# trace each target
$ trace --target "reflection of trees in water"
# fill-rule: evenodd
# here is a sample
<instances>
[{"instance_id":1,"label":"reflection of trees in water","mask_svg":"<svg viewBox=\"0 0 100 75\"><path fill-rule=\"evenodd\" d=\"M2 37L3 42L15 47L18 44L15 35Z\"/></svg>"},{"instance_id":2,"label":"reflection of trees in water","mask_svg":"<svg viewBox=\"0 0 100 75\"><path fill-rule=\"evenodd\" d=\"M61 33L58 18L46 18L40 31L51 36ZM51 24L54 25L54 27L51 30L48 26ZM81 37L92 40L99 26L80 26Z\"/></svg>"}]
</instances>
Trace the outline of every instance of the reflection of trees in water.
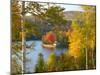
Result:
<instances>
[{"instance_id":1,"label":"reflection of trees in water","mask_svg":"<svg viewBox=\"0 0 100 75\"><path fill-rule=\"evenodd\" d=\"M28 48L33 49L34 47L34 42L33 42L29 45L26 44L26 48Z\"/></svg>"},{"instance_id":2,"label":"reflection of trees in water","mask_svg":"<svg viewBox=\"0 0 100 75\"><path fill-rule=\"evenodd\" d=\"M33 42L30 44L25 43L25 48L26 48L24 52L24 54L23 64L24 68L24 73L31 73L27 70L29 70L29 67L25 64L30 63L31 64L32 59L28 57L28 53L29 55L33 49L34 51L34 45L35 47L34 42ZM26 50L27 50L27 51L26 52Z\"/></svg>"}]
</instances>

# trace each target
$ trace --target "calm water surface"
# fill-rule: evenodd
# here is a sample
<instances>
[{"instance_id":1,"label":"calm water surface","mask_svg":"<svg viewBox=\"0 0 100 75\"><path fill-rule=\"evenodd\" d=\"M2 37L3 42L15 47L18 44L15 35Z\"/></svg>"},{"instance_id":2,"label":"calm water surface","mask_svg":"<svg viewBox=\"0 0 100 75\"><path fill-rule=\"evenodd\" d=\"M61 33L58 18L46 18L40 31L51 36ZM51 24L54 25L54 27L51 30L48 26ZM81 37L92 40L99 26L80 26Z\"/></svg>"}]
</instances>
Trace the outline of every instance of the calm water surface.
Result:
<instances>
[{"instance_id":1,"label":"calm water surface","mask_svg":"<svg viewBox=\"0 0 100 75\"><path fill-rule=\"evenodd\" d=\"M27 53L25 55L30 61L25 62L25 70L26 72L30 72L30 73L34 72L35 68L35 66L37 63L38 58L38 54L41 53L43 54L44 61L47 62L48 58L48 57L51 53L55 53L56 55L57 56L58 56L65 52L66 48L56 48L53 50L47 49L42 47L42 41L38 40L34 41L28 41L25 43L28 45L30 45L34 42L34 47L30 49L27 48L25 53Z\"/></svg>"}]
</instances>

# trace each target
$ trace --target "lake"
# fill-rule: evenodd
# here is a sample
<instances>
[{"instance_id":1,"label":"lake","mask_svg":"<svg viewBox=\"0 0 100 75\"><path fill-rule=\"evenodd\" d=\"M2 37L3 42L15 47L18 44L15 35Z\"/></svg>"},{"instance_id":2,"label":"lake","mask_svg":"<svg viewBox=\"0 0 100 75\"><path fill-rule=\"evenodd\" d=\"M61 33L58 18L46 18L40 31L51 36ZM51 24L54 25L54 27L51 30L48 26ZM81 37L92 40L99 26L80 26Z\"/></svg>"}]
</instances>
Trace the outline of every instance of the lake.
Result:
<instances>
[{"instance_id":1,"label":"lake","mask_svg":"<svg viewBox=\"0 0 100 75\"><path fill-rule=\"evenodd\" d=\"M41 53L43 54L44 61L47 62L48 58L48 57L51 53L55 53L56 55L57 56L58 56L65 52L66 50L66 48L56 48L53 50L52 50L45 48L42 47L42 41L41 40L37 40L35 41L26 41L26 44L29 45L30 45L34 42L34 47L29 49L30 48L26 48L25 52L26 50L25 55L30 61L26 61L24 67L25 65L25 70L26 74L27 72L31 73L35 71L35 66L37 63L38 58L38 54Z\"/></svg>"}]
</instances>

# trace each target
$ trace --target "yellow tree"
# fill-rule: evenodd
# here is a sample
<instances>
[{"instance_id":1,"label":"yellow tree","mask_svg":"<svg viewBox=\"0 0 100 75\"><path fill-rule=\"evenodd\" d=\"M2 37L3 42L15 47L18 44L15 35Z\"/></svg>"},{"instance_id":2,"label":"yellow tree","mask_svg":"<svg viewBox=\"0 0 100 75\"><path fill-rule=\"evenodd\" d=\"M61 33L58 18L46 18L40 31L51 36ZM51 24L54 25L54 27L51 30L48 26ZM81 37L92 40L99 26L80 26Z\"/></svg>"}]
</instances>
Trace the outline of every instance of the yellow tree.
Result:
<instances>
[{"instance_id":1,"label":"yellow tree","mask_svg":"<svg viewBox=\"0 0 100 75\"><path fill-rule=\"evenodd\" d=\"M52 52L49 56L47 63L48 69L48 71L54 71L56 66L55 67L56 61L56 55L53 53Z\"/></svg>"},{"instance_id":2,"label":"yellow tree","mask_svg":"<svg viewBox=\"0 0 100 75\"><path fill-rule=\"evenodd\" d=\"M69 37L69 43L70 41L69 48L69 55L74 56L76 58L80 56L82 50L84 52L82 53L86 56L85 57L86 60L83 61L86 61L86 69L93 68L95 68L95 55L94 57L95 53L95 49L96 45L95 46L96 39L95 41L96 36L95 38L96 30L95 31L96 27L95 29L96 25L95 21L96 23L95 14L95 6L83 6L84 11L80 17L79 15L77 20L81 20L82 22L81 24L77 22L73 22L73 23L70 30L67 32L67 36ZM92 67L91 65L92 62ZM84 53L85 51L85 54Z\"/></svg>"},{"instance_id":3,"label":"yellow tree","mask_svg":"<svg viewBox=\"0 0 100 75\"><path fill-rule=\"evenodd\" d=\"M72 25L71 30L67 32L67 34L69 37L69 55L74 56L76 58L80 56L81 42L82 35L80 26L77 24L78 23L73 21Z\"/></svg>"},{"instance_id":4,"label":"yellow tree","mask_svg":"<svg viewBox=\"0 0 100 75\"><path fill-rule=\"evenodd\" d=\"M96 40L95 39L96 29L95 31L96 27L96 22L95 24L96 20L95 11L95 6L83 6L84 11L83 15L82 19L83 17L83 22L84 22L82 30L83 36L84 36L83 41L83 48L85 48L86 52L86 68L87 70L89 68L88 63L89 65L88 61L89 63L90 59L93 60L91 61L92 63L92 68L95 68L94 60L94 56L95 44ZM90 58L89 59L89 56L92 57ZM91 55L90 53L91 51Z\"/></svg>"},{"instance_id":5,"label":"yellow tree","mask_svg":"<svg viewBox=\"0 0 100 75\"><path fill-rule=\"evenodd\" d=\"M12 11L11 15L13 16L11 16L12 20L11 18L12 22L12 40L14 41L19 40L19 33L21 30L21 22L20 9L20 4L19 6L18 1L14 0L12 0L12 6L11 11Z\"/></svg>"},{"instance_id":6,"label":"yellow tree","mask_svg":"<svg viewBox=\"0 0 100 75\"><path fill-rule=\"evenodd\" d=\"M67 33L66 35L68 36L69 44L69 48L67 54L67 56L73 57L73 63L75 64L72 64L72 68L75 69L80 69L81 67L79 66L81 66L80 62L82 53L81 49L82 47L82 41L83 35L82 37L81 27L78 23L77 20L74 20L72 23L71 28ZM71 59L70 58L70 60L71 60Z\"/></svg>"}]
</instances>

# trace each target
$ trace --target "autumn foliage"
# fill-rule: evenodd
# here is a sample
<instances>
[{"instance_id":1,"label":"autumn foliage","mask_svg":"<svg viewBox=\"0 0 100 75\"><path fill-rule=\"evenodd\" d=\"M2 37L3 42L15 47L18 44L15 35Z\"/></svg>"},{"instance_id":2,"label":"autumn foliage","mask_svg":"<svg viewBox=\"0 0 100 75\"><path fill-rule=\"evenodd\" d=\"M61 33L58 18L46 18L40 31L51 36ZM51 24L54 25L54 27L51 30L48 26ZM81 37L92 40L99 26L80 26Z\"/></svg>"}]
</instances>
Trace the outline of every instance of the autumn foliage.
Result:
<instances>
[{"instance_id":1,"label":"autumn foliage","mask_svg":"<svg viewBox=\"0 0 100 75\"><path fill-rule=\"evenodd\" d=\"M69 37L69 43L70 41L69 48L69 53L71 56L78 57L80 56L80 52L82 41L81 43L82 37L81 30L79 26L80 25L77 25L74 21L72 25L72 30L69 30L66 35Z\"/></svg>"},{"instance_id":2,"label":"autumn foliage","mask_svg":"<svg viewBox=\"0 0 100 75\"><path fill-rule=\"evenodd\" d=\"M56 35L52 32L47 32L46 35L44 35L42 39L44 43L50 43L51 44L55 42L56 40Z\"/></svg>"}]
</instances>

